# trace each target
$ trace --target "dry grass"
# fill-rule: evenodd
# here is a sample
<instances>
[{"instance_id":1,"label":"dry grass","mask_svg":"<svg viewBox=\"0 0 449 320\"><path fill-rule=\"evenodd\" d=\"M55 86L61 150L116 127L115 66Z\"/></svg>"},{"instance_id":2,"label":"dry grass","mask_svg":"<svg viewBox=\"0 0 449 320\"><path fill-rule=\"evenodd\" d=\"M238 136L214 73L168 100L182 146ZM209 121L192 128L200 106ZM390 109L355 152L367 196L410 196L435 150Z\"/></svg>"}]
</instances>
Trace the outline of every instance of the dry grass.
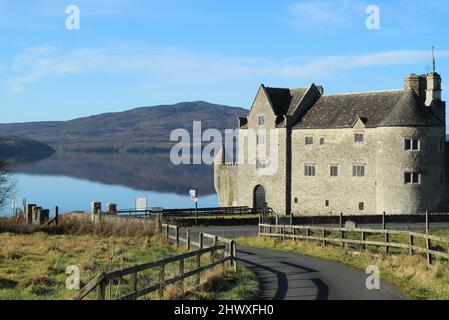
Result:
<instances>
[{"instance_id":1,"label":"dry grass","mask_svg":"<svg viewBox=\"0 0 449 320\"><path fill-rule=\"evenodd\" d=\"M116 237L101 237L89 235L51 235L44 233L35 233L31 235L16 235L9 233L2 233L0 237L0 293L0 299L64 299L72 297L75 292L65 289L66 268L71 265L76 265L81 271L81 285L84 285L100 272L112 269L123 268L146 262L158 260L173 255L179 254L179 250L168 245L165 239L158 237L144 239L138 238Z\"/></svg>"},{"instance_id":2,"label":"dry grass","mask_svg":"<svg viewBox=\"0 0 449 320\"><path fill-rule=\"evenodd\" d=\"M449 299L449 263L446 261L437 261L429 267L425 257L418 255L411 256L405 253L397 254L386 254L379 252L375 253L367 251L359 252L330 245L323 247L319 243L311 241L287 241L283 242L278 239L262 237L256 237L252 238L241 238L237 242L242 245L266 248L308 255L329 260L333 260L339 262L365 270L368 265L376 265L380 268L382 279L394 285L400 289L406 297L413 299Z\"/></svg>"},{"instance_id":3,"label":"dry grass","mask_svg":"<svg viewBox=\"0 0 449 320\"><path fill-rule=\"evenodd\" d=\"M23 222L17 221L13 218L0 218L0 233L8 232L15 234L31 234L39 232L56 235L93 235L101 237L109 237L113 236L124 237L135 237L139 238L146 237L152 237L155 233L155 224L151 221L125 217L109 216L102 217L101 224L91 223L89 214L67 214L60 217L58 227L51 226L45 227L27 224Z\"/></svg>"}]
</instances>

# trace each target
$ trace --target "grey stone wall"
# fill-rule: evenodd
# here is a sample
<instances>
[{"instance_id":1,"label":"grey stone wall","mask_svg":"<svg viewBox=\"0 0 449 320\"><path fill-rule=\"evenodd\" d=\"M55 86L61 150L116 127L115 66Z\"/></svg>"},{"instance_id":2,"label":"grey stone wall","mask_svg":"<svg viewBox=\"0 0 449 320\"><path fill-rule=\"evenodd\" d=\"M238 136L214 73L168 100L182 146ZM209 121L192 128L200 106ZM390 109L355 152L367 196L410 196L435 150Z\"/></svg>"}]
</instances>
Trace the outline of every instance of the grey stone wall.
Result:
<instances>
[{"instance_id":1,"label":"grey stone wall","mask_svg":"<svg viewBox=\"0 0 449 320\"><path fill-rule=\"evenodd\" d=\"M288 154L287 143L287 128L275 126L276 117L262 87L258 92L248 119L248 129L239 129L239 140L244 142L242 146L244 161L240 158L237 165L215 164L215 185L221 206L246 206L253 207L254 190L259 184L265 188L268 205L281 215L289 211L288 201L291 205L291 210L294 214L311 215L358 214L411 214L447 210L446 196L447 190L445 147L445 127L390 127L366 128L360 119L352 128L326 129L294 129L291 133L291 180L289 185L286 159ZM259 157L264 147L269 155L270 145L275 142L270 141L270 129L277 133L278 141L277 170L275 174L261 174L254 163L248 163L248 141L247 137L251 130L266 130L266 145L257 149L256 153ZM407 170L421 173L421 180L419 184L404 184L404 174ZM404 151L404 138L420 140L420 151ZM365 177L353 177L353 165L365 165ZM315 177L305 177L304 168L306 164L315 165ZM364 133L364 143L355 143L354 133ZM333 165L338 166L338 177L331 177L329 168ZM314 138L314 145L305 145L305 139L308 135ZM258 115L265 115L265 123L262 127L258 125ZM320 145L320 138L324 138L324 144ZM291 185L291 195L287 190ZM363 202L363 210L359 207Z\"/></svg>"},{"instance_id":2,"label":"grey stone wall","mask_svg":"<svg viewBox=\"0 0 449 320\"><path fill-rule=\"evenodd\" d=\"M338 214L342 212L349 214L363 213L368 214L377 212L376 203L376 148L377 144L376 129L369 129L356 128L352 129L328 129L306 130L294 130L292 140L292 212L298 214ZM355 164L365 165L365 177L353 177L352 171ZM304 168L307 164L315 165L316 177L305 177ZM364 134L364 144L354 143L354 136L355 132ZM338 177L330 177L330 168L333 164L338 167ZM304 141L307 136L314 137L314 144L306 146ZM359 205L362 201L364 205L364 211L359 211ZM320 146L320 138L324 138L324 144Z\"/></svg>"}]
</instances>

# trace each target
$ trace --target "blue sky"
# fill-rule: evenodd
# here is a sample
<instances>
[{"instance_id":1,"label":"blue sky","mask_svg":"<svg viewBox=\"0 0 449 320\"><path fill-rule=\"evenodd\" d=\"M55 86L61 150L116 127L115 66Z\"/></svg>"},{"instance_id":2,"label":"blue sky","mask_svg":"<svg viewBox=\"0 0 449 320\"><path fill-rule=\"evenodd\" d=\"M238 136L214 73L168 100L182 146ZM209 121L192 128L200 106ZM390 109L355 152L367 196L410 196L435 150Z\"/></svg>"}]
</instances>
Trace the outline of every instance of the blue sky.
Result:
<instances>
[{"instance_id":1,"label":"blue sky","mask_svg":"<svg viewBox=\"0 0 449 320\"><path fill-rule=\"evenodd\" d=\"M324 86L326 93L347 92L402 88L404 75L411 73L425 73L431 71L431 47L436 46L437 70L443 77L446 99L449 85L449 25L448 18L449 0L408 0L390 1L334 0L286 1L144 0L24 0L18 1L0 0L0 122L13 122L69 119L98 113L125 110L136 107L199 100L249 108L260 84L284 87L302 87L314 82ZM81 30L66 30L65 23L67 17L65 10L68 5L77 5L80 10ZM365 25L367 5L377 5L380 10L380 30L368 30Z\"/></svg>"}]
</instances>

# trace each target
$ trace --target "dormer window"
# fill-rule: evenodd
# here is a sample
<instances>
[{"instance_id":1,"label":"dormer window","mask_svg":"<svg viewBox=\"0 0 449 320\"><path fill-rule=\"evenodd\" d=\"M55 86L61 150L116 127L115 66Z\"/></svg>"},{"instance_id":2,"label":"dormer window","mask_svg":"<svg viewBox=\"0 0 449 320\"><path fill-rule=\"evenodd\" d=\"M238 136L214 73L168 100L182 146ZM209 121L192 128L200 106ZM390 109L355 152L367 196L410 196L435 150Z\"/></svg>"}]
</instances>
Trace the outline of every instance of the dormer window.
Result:
<instances>
[{"instance_id":1,"label":"dormer window","mask_svg":"<svg viewBox=\"0 0 449 320\"><path fill-rule=\"evenodd\" d=\"M259 115L258 118L258 125L260 126L264 126L265 124L265 116L263 115Z\"/></svg>"}]
</instances>

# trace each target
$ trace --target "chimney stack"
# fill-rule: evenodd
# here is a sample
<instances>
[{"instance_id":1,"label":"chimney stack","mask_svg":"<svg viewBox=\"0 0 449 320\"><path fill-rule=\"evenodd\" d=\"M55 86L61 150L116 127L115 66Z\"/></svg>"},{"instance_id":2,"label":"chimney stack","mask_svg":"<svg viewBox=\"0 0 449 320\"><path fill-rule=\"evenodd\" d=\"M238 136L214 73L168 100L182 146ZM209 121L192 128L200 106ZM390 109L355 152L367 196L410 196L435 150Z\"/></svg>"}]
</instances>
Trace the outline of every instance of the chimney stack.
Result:
<instances>
[{"instance_id":1,"label":"chimney stack","mask_svg":"<svg viewBox=\"0 0 449 320\"><path fill-rule=\"evenodd\" d=\"M427 83L426 96L426 100L425 102L426 106L431 106L433 102L437 102L441 101L441 76L437 73L436 72L432 72L427 75Z\"/></svg>"},{"instance_id":2,"label":"chimney stack","mask_svg":"<svg viewBox=\"0 0 449 320\"><path fill-rule=\"evenodd\" d=\"M406 75L404 82L404 90L413 90L423 103L426 99L426 93L427 83L426 76L420 76L415 74L411 74L407 76Z\"/></svg>"}]
</instances>

